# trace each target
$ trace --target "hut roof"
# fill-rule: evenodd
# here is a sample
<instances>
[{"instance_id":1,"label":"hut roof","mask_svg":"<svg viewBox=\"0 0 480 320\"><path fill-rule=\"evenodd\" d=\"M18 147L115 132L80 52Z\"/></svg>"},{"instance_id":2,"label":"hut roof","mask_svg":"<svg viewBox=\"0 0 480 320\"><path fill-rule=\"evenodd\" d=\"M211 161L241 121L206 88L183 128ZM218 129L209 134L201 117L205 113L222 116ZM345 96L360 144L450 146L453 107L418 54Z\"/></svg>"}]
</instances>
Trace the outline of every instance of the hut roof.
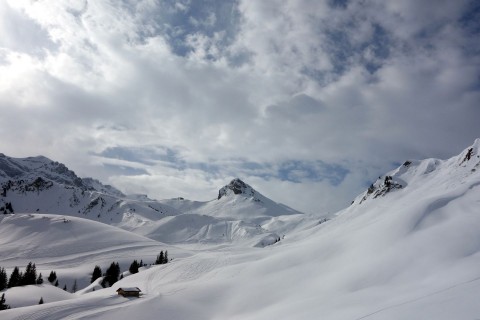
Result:
<instances>
[{"instance_id":1,"label":"hut roof","mask_svg":"<svg viewBox=\"0 0 480 320\"><path fill-rule=\"evenodd\" d=\"M121 287L116 290L117 292L121 290L125 292L141 292L141 290L137 287Z\"/></svg>"}]
</instances>

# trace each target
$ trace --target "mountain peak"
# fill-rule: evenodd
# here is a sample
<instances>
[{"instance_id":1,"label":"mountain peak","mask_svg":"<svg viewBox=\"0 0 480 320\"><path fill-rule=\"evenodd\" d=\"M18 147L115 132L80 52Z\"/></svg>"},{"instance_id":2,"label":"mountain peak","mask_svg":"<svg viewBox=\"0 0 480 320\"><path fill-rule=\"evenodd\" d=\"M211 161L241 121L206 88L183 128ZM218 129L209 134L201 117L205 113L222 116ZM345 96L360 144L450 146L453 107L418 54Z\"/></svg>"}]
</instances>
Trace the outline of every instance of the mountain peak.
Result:
<instances>
[{"instance_id":1,"label":"mountain peak","mask_svg":"<svg viewBox=\"0 0 480 320\"><path fill-rule=\"evenodd\" d=\"M371 184L369 188L352 202L360 204L369 198L373 199L399 189L405 188L410 184L414 183L421 184L428 180L426 177L437 176L437 179L465 179L472 175L477 175L480 167L480 138L477 138L471 146L466 148L458 155L446 160L435 159L433 158L421 160L408 160L396 169L388 173Z\"/></svg>"},{"instance_id":2,"label":"mountain peak","mask_svg":"<svg viewBox=\"0 0 480 320\"><path fill-rule=\"evenodd\" d=\"M222 197L232 193L236 195L238 194L242 194L248 196L254 196L256 192L253 188L238 178L235 178L227 185L223 187L219 190L218 199L221 199Z\"/></svg>"}]
</instances>

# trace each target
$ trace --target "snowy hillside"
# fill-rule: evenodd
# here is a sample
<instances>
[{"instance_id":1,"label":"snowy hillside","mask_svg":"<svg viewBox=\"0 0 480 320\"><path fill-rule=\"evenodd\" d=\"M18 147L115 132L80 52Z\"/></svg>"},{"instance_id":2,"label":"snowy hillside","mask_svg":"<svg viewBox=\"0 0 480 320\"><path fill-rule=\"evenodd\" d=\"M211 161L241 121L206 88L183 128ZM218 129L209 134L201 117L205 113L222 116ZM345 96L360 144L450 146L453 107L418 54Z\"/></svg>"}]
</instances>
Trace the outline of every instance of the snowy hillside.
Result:
<instances>
[{"instance_id":1,"label":"snowy hillside","mask_svg":"<svg viewBox=\"0 0 480 320\"><path fill-rule=\"evenodd\" d=\"M37 273L42 273L45 281L42 286L15 287L8 290L9 294L9 304L14 307L38 302L41 296L48 301L70 298L61 288L65 285L70 289L75 281L80 289L90 284L90 276L95 264L105 268L113 261L118 262L124 271L134 259L143 260L147 263L152 263L161 250L169 250L172 256L178 257L189 256L188 252L129 232L106 224L80 218L65 216L42 214L9 214L0 216L0 234L1 252L0 265L10 273L15 266L25 266L30 262L36 263ZM46 281L48 275L51 270L55 270L59 280L59 288L54 287ZM31 298L22 297L33 289L35 294L28 293Z\"/></svg>"},{"instance_id":2,"label":"snowy hillside","mask_svg":"<svg viewBox=\"0 0 480 320\"><path fill-rule=\"evenodd\" d=\"M71 296L58 297L55 302L1 311L1 319L116 319L121 318L150 319L162 317L168 319L443 319L476 319L480 313L480 306L477 301L480 291L480 138L459 155L447 160L430 159L419 161L411 160L377 180L347 208L339 212L330 220L295 214L269 215L255 211L253 219L265 219L260 228L278 228L290 231L279 243L260 249L239 241L227 246L207 246L183 244L168 250L179 256L170 263L149 268L120 280L110 288L80 292ZM221 207L222 202L257 204L248 187L239 192L229 189L216 200L205 204L186 200L170 200L166 203L185 213L165 218L154 223L152 228L169 229L168 222L184 226L185 233L177 238L193 237L188 226L213 226L221 219L227 220L229 215L220 209L210 216L195 215L206 208ZM51 217L6 215L1 222L7 226L0 233L2 237L25 224L29 226L37 220L52 228L64 229L63 223ZM30 241L26 235L33 231L20 231L20 235L0 243L14 243L20 248L30 248L35 241L40 248L45 241L40 234ZM9 267L26 261L21 252L16 256L11 244L8 255L0 258L0 264ZM138 287L143 291L140 298L124 298L115 294L118 287ZM126 243L136 243L146 251L156 241L133 235L125 235ZM77 259L79 274L88 270L97 258ZM70 270L68 252L57 251L58 266ZM13 302L20 295L8 288L5 293L8 304L10 294ZM24 287L25 295L34 293L38 288ZM79 246L72 255L86 255ZM49 258L38 256L47 267ZM206 228L205 234L222 232ZM119 246L131 250L123 241ZM99 251L109 250L109 243ZM242 217L248 217L249 212L242 212ZM82 232L89 234L86 227Z\"/></svg>"},{"instance_id":3,"label":"snowy hillside","mask_svg":"<svg viewBox=\"0 0 480 320\"><path fill-rule=\"evenodd\" d=\"M180 214L177 210L152 200L137 200L128 198L112 186L104 185L97 180L90 178L81 179L64 165L41 156L22 159L8 157L0 153L0 188L2 192L0 196L0 212L45 213L67 215L81 217L119 226L135 226L171 215Z\"/></svg>"},{"instance_id":4,"label":"snowy hillside","mask_svg":"<svg viewBox=\"0 0 480 320\"><path fill-rule=\"evenodd\" d=\"M158 201L150 199L144 195L124 195L112 186L104 185L97 180L90 178L80 178L64 165L41 156L22 159L8 157L2 154L0 158L0 184L2 193L0 197L0 212L44 213L66 215L85 218L115 226L159 241L171 243L207 243L216 244L243 241L248 245L263 246L277 242L281 236L277 232L291 231L284 227L281 231L263 228L262 225L285 215L299 215L297 220L301 220L299 212L270 200L237 178L226 186L220 189L218 199L206 202L177 199Z\"/></svg>"}]
</instances>

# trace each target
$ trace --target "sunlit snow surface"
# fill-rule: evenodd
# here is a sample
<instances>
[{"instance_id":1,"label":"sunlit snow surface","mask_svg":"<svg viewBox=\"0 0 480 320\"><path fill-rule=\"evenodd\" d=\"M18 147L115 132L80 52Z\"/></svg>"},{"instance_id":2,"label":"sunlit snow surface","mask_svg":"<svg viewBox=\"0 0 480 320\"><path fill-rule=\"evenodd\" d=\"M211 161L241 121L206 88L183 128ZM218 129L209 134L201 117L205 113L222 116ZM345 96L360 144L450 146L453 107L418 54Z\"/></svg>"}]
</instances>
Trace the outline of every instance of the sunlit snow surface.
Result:
<instances>
[{"instance_id":1,"label":"sunlit snow surface","mask_svg":"<svg viewBox=\"0 0 480 320\"><path fill-rule=\"evenodd\" d=\"M159 249L167 249L174 260L165 265L147 267L138 274L127 276L110 288L59 296L50 286L17 288L6 291L7 303L22 305L22 296L35 296L37 302L41 294L47 303L1 311L0 319L293 319L480 319L480 180L479 140L477 139L467 160L469 149L448 160L411 161L386 175L403 187L384 192L366 192L358 196L353 204L326 222L315 217L303 217L301 223L295 214L262 221L262 229L281 227L281 241L263 248L253 247L247 236L245 241L217 243L190 242L166 245L143 236L92 221L76 218L67 223L50 216L17 215L1 217L0 228L1 257L0 264L10 269L15 265L24 265L32 259L46 279L48 270L55 269L60 279L82 279L84 288L95 263L104 265L114 259L121 260L125 271L131 259L148 256L153 259ZM143 294L139 299L118 297L115 290L119 287L140 287ZM385 186L383 177L373 185L377 191ZM193 204L191 214L199 208ZM204 219L218 219L218 215Z\"/></svg>"}]
</instances>

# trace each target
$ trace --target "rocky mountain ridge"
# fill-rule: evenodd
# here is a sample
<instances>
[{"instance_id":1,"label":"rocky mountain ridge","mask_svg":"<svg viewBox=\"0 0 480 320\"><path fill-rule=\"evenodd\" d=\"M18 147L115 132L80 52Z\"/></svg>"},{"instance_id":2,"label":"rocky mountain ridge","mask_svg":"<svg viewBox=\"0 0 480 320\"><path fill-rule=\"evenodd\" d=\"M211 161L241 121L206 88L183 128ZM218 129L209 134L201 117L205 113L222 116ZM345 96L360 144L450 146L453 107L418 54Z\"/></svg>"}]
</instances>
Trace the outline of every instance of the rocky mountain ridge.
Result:
<instances>
[{"instance_id":1,"label":"rocky mountain ridge","mask_svg":"<svg viewBox=\"0 0 480 320\"><path fill-rule=\"evenodd\" d=\"M240 240L261 246L278 241L279 235L273 230L260 226L282 215L301 214L299 212L270 200L239 179L235 179L220 189L218 199L205 202L188 200L181 198L159 201L151 199L144 195L126 195L110 185L105 185L92 178L81 178L63 164L51 160L43 156L23 158L12 158L1 154L0 159L0 213L41 213L74 216L101 222L122 228L153 239L165 242L197 242L220 243Z\"/></svg>"}]
</instances>

